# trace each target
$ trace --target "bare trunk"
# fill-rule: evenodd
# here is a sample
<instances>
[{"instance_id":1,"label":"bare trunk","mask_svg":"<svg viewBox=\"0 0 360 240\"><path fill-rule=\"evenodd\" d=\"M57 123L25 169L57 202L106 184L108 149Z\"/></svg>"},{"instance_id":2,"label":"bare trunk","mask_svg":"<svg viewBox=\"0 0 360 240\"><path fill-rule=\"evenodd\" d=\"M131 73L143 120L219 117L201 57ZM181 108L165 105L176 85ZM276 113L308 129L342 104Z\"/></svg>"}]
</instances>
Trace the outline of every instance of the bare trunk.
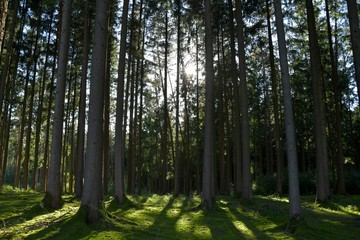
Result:
<instances>
[{"instance_id":1,"label":"bare trunk","mask_svg":"<svg viewBox=\"0 0 360 240\"><path fill-rule=\"evenodd\" d=\"M350 29L351 40L353 53L355 72L355 80L357 85L358 97L360 102L360 29L359 24L358 5L357 0L347 0L348 15L349 19Z\"/></svg>"},{"instance_id":2,"label":"bare trunk","mask_svg":"<svg viewBox=\"0 0 360 240\"><path fill-rule=\"evenodd\" d=\"M115 174L115 197L118 203L123 203L125 199L124 178L124 147L123 141L125 140L124 135L123 121L124 119L124 96L125 74L125 68L126 46L126 42L128 19L128 10L129 0L124 0L123 7L122 23L121 32L120 48L118 70L118 81L117 92L116 115L115 138ZM124 125L126 124L124 121Z\"/></svg>"},{"instance_id":3,"label":"bare trunk","mask_svg":"<svg viewBox=\"0 0 360 240\"><path fill-rule=\"evenodd\" d=\"M244 36L243 30L242 7L240 1L236 1L236 17L238 25L237 27L238 39L239 62L240 68L240 94L241 116L241 134L242 172L242 197L245 199L252 199L252 187L250 157L250 141L249 130L248 107L248 95L246 75L245 49L244 42L245 41Z\"/></svg>"},{"instance_id":4,"label":"bare trunk","mask_svg":"<svg viewBox=\"0 0 360 240\"><path fill-rule=\"evenodd\" d=\"M92 223L99 220L101 216L100 208L103 197L102 182L103 143L103 123L104 101L104 93L105 71L106 60L107 38L107 34L109 2L106 0L96 0L96 12L94 32L94 38L93 55L91 67L90 92L89 107L88 129L87 142L87 154L84 175L84 186L81 204L86 213L86 223Z\"/></svg>"},{"instance_id":5,"label":"bare trunk","mask_svg":"<svg viewBox=\"0 0 360 240\"><path fill-rule=\"evenodd\" d=\"M84 13L83 34L84 34L83 39L83 48L82 71L80 91L79 108L79 113L77 131L77 144L76 148L75 171L75 195L78 199L82 196L83 186L83 177L84 157L85 135L85 122L86 100L86 90L87 74L88 64L89 42L89 21L88 17L89 13L89 0L86 0Z\"/></svg>"},{"instance_id":6,"label":"bare trunk","mask_svg":"<svg viewBox=\"0 0 360 240\"><path fill-rule=\"evenodd\" d=\"M283 16L281 6L281 0L274 0L274 4L276 21L276 25L278 40L281 72L283 92L283 101L284 105L285 121L286 141L287 145L288 170L289 174L289 204L290 202L289 215L290 219L295 218L301 215L301 206L299 186L298 171L298 165L296 144L295 133L295 127L292 103L291 89L290 84L290 78L288 66L287 51L285 36L284 26L283 21Z\"/></svg>"},{"instance_id":7,"label":"bare trunk","mask_svg":"<svg viewBox=\"0 0 360 240\"><path fill-rule=\"evenodd\" d=\"M322 65L321 67L320 48L318 42L318 40L315 23L315 18L312 0L306 0L307 18L309 35L310 53L310 61L314 107L314 117L315 135L316 157L317 181L317 200L324 201L328 199L330 195L328 167L328 157L327 144L325 120L324 91L324 87L321 73Z\"/></svg>"},{"instance_id":8,"label":"bare trunk","mask_svg":"<svg viewBox=\"0 0 360 240\"><path fill-rule=\"evenodd\" d=\"M57 79L55 102L55 107L52 139L51 156L48 184L47 187L47 191L43 201L47 205L58 210L62 205L61 193L60 174L61 159L63 126L64 114L64 103L66 84L67 70L70 28L71 10L72 0L64 0L64 6L62 12L62 18L60 42L59 57Z\"/></svg>"},{"instance_id":9,"label":"bare trunk","mask_svg":"<svg viewBox=\"0 0 360 240\"><path fill-rule=\"evenodd\" d=\"M214 89L213 50L213 46L212 39L213 41L212 25L211 0L205 0L205 53L206 51L205 60L205 79L206 83L205 90L205 134L204 153L203 172L202 201L202 205L204 209L213 210L215 202L214 199L215 197L214 192L213 179L214 175L213 170L214 156L213 152L214 146L214 135L213 131L214 123L213 117L214 107Z\"/></svg>"}]
</instances>

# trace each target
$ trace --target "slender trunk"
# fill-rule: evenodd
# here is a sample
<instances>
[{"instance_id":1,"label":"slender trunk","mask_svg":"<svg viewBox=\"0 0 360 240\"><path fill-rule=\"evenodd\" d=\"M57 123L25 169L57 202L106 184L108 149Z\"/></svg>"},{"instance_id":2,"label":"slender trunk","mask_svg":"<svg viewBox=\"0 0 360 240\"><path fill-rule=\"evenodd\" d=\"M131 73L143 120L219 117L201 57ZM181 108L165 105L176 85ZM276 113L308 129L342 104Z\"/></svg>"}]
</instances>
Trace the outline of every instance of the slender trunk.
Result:
<instances>
[{"instance_id":1,"label":"slender trunk","mask_svg":"<svg viewBox=\"0 0 360 240\"><path fill-rule=\"evenodd\" d=\"M85 5L84 15L83 32L84 36L83 37L83 46L82 71L80 91L79 107L77 133L76 159L75 162L75 197L79 198L82 196L83 186L83 175L84 157L85 135L85 118L86 112L85 114L86 108L86 88L88 64L89 42L89 17L88 19L89 11L89 0L86 0Z\"/></svg>"},{"instance_id":2,"label":"slender trunk","mask_svg":"<svg viewBox=\"0 0 360 240\"><path fill-rule=\"evenodd\" d=\"M281 129L280 116L279 103L278 88L278 84L276 74L275 62L274 49L272 38L271 28L269 0L266 1L267 13L267 28L268 32L269 50L270 72L271 79L272 95L272 100L274 115L275 127L276 155L276 166L277 164L276 173L276 192L280 194L283 192L282 186L284 166L283 153L283 142L281 138Z\"/></svg>"},{"instance_id":3,"label":"slender trunk","mask_svg":"<svg viewBox=\"0 0 360 240\"><path fill-rule=\"evenodd\" d=\"M17 22L17 15L19 7L19 4L20 0L15 0L13 8L12 16L12 20L9 32L9 36L6 45L6 52L5 57L4 64L2 67L0 82L0 117L2 114L2 107L5 91L6 82L8 77L8 74L10 67L12 53L13 45L15 37L15 33ZM4 2L0 4L6 4L6 1L2 2ZM2 57L0 57L0 62L1 64ZM0 132L1 130L1 124L0 126ZM0 47L2 49L2 44Z\"/></svg>"},{"instance_id":4,"label":"slender trunk","mask_svg":"<svg viewBox=\"0 0 360 240\"><path fill-rule=\"evenodd\" d=\"M175 119L176 117L175 130L175 149L174 170L174 194L177 195L179 194L180 180L179 172L180 160L180 156L179 135L179 110L180 80L180 71L181 49L181 2L182 1L178 0L176 2L177 12L176 10L177 18L177 59L176 92L176 114Z\"/></svg>"},{"instance_id":5,"label":"slender trunk","mask_svg":"<svg viewBox=\"0 0 360 240\"><path fill-rule=\"evenodd\" d=\"M196 189L198 194L200 194L202 188L201 179L201 174L200 165L201 161L200 152L201 147L200 144L201 139L200 132L200 112L199 108L200 108L199 100L200 96L199 85L199 45L198 30L198 26L196 26Z\"/></svg>"},{"instance_id":6,"label":"slender trunk","mask_svg":"<svg viewBox=\"0 0 360 240\"><path fill-rule=\"evenodd\" d=\"M43 74L41 78L42 80L39 93L39 104L37 109L36 118L36 136L35 136L34 167L33 182L32 189L35 190L38 180L38 172L40 144L41 125L42 125L43 114L44 108L43 109L44 103L44 99L46 84L47 74L47 70L49 62L50 48L50 43L52 31L53 15L51 12L51 16L48 30L47 43L45 59L43 69Z\"/></svg>"},{"instance_id":7,"label":"slender trunk","mask_svg":"<svg viewBox=\"0 0 360 240\"><path fill-rule=\"evenodd\" d=\"M120 50L119 54L118 75L117 97L116 110L116 115L115 138L115 198L118 203L123 203L125 199L124 178L124 145L123 141L125 140L124 134L125 136L124 130L125 120L123 123L124 115L124 98L125 68L126 46L126 42L128 19L128 10L129 0L124 0L123 5L122 25L121 30Z\"/></svg>"},{"instance_id":8,"label":"slender trunk","mask_svg":"<svg viewBox=\"0 0 360 240\"><path fill-rule=\"evenodd\" d=\"M62 17L60 43L59 56L56 91L55 102L55 107L53 129L52 139L51 156L48 184L47 187L47 193L44 198L44 203L49 206L56 209L60 208L62 205L61 193L60 174L61 159L62 139L64 112L64 103L67 71L70 30L71 9L72 1L70 0L64 0L64 6L61 13Z\"/></svg>"},{"instance_id":9,"label":"slender trunk","mask_svg":"<svg viewBox=\"0 0 360 240\"><path fill-rule=\"evenodd\" d=\"M240 109L240 103L239 86L238 79L237 75L238 75L236 60L235 37L234 21L233 6L232 0L229 0L229 19L230 37L231 59L231 70L232 68L231 75L232 81L234 88L234 119L235 130L234 137L235 157L234 155L235 175L235 179L234 183L235 187L235 194L241 194L241 180L242 176L241 169L241 140L240 135L241 137L240 114L241 116Z\"/></svg>"},{"instance_id":10,"label":"slender trunk","mask_svg":"<svg viewBox=\"0 0 360 240\"><path fill-rule=\"evenodd\" d=\"M2 52L3 38L4 40L5 32L5 27L7 18L8 10L8 0L2 0L0 4L0 52Z\"/></svg>"},{"instance_id":11,"label":"slender trunk","mask_svg":"<svg viewBox=\"0 0 360 240\"><path fill-rule=\"evenodd\" d=\"M296 218L301 216L301 206L299 185L298 172L297 150L296 148L295 129L294 116L293 112L291 91L289 70L288 67L287 50L285 38L285 33L283 20L283 16L281 6L281 0L274 0L274 4L276 21L276 26L278 39L281 73L283 92L283 99L285 118L285 127L286 135L287 151L289 179L289 204L290 202L289 215L290 219Z\"/></svg>"},{"instance_id":12,"label":"slender trunk","mask_svg":"<svg viewBox=\"0 0 360 240\"><path fill-rule=\"evenodd\" d=\"M324 87L321 72L322 68L321 63L320 50L315 23L315 18L312 0L306 0L307 18L309 35L310 53L310 61L314 107L314 118L315 136L316 158L317 180L317 200L324 201L328 199L330 195L329 179L328 172L328 157L326 133L325 119L324 92Z\"/></svg>"},{"instance_id":13,"label":"slender trunk","mask_svg":"<svg viewBox=\"0 0 360 240\"><path fill-rule=\"evenodd\" d=\"M337 166L337 184L338 192L343 194L346 193L344 174L344 158L342 142L342 123L341 118L342 120L341 113L341 90L338 77L337 66L335 58L335 55L333 47L333 39L331 26L330 21L329 5L329 1L325 0L326 9L327 29L329 45L329 49L331 65L331 74L333 90L334 94L335 116L335 126L336 138L335 143L336 141L336 157L335 155ZM337 24L335 18L335 25Z\"/></svg>"},{"instance_id":14,"label":"slender trunk","mask_svg":"<svg viewBox=\"0 0 360 240\"><path fill-rule=\"evenodd\" d=\"M236 1L236 17L238 25L237 29L238 39L238 44L240 72L240 94L241 116L241 134L242 172L242 197L245 199L252 199L252 187L250 157L250 144L248 110L248 95L246 75L245 49L244 42L245 41L244 36L243 30L242 7L240 1Z\"/></svg>"},{"instance_id":15,"label":"slender trunk","mask_svg":"<svg viewBox=\"0 0 360 240\"><path fill-rule=\"evenodd\" d=\"M359 24L358 5L358 1L356 0L347 0L348 15L350 28L351 41L354 61L355 75L355 79L357 86L358 96L360 102L360 29Z\"/></svg>"},{"instance_id":16,"label":"slender trunk","mask_svg":"<svg viewBox=\"0 0 360 240\"><path fill-rule=\"evenodd\" d=\"M103 146L103 124L104 102L104 90L107 43L107 33L109 2L106 0L96 0L96 11L94 31L94 38L93 55L91 67L90 92L89 105L89 110L87 144L87 154L84 175L84 185L81 203L81 208L85 208L86 214L86 223L92 223L99 220L101 216L100 208L102 199L103 201L102 178Z\"/></svg>"},{"instance_id":17,"label":"slender trunk","mask_svg":"<svg viewBox=\"0 0 360 240\"><path fill-rule=\"evenodd\" d=\"M161 190L163 194L167 193L168 191L167 169L168 167L168 139L169 141L168 132L168 123L169 119L168 114L168 99L167 95L168 77L167 79L168 73L168 51L169 45L168 40L169 42L168 33L169 35L168 22L168 13L167 4L165 4L165 43L164 75L164 90L163 88L164 96L163 116L164 118L162 142L162 190Z\"/></svg>"},{"instance_id":18,"label":"slender trunk","mask_svg":"<svg viewBox=\"0 0 360 240\"><path fill-rule=\"evenodd\" d=\"M215 204L214 199L215 198L213 182L213 168L214 156L213 152L214 146L214 134L213 130L214 124L213 116L214 108L214 81L213 58L213 47L212 38L213 40L212 25L211 0L205 0L205 53L206 51L205 60L205 127L205 137L204 150L203 173L203 184L202 205L204 209L212 210Z\"/></svg>"},{"instance_id":19,"label":"slender trunk","mask_svg":"<svg viewBox=\"0 0 360 240\"><path fill-rule=\"evenodd\" d=\"M52 104L54 96L53 97L54 89L55 75L56 61L54 60L52 69L51 74L52 72L50 86L48 90L49 91L47 109L47 117L46 122L45 139L44 154L42 170L41 187L42 191L46 191L47 182L48 176L48 166L50 139L50 132L51 118L51 114ZM56 59L56 52L54 55L54 59Z\"/></svg>"}]
</instances>

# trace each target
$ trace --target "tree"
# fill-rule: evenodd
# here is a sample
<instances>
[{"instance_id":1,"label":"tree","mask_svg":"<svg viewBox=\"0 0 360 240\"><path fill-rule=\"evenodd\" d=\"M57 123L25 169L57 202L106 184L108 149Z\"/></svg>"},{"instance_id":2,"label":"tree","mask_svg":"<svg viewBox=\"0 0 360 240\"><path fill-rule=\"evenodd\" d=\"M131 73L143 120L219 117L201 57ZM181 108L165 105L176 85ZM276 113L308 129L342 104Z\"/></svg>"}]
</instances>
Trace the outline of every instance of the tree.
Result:
<instances>
[{"instance_id":1,"label":"tree","mask_svg":"<svg viewBox=\"0 0 360 240\"><path fill-rule=\"evenodd\" d=\"M126 46L126 41L128 22L128 10L129 0L124 0L123 5L123 10L121 31L120 50L119 54L118 75L117 97L116 110L116 115L115 138L115 189L115 197L118 203L123 203L125 199L124 178L124 157L125 159L124 151L125 151L123 142L125 138L124 137L123 118L124 120L124 98L125 76L125 68Z\"/></svg>"},{"instance_id":2,"label":"tree","mask_svg":"<svg viewBox=\"0 0 360 240\"><path fill-rule=\"evenodd\" d=\"M312 0L306 0L307 19L309 35L310 55L310 62L312 82L314 109L313 113L314 115L315 139L316 155L317 184L317 199L324 202L330 195L330 191L328 173L328 155L326 131L325 120L324 91L321 69L322 69L320 51L315 23L315 15Z\"/></svg>"},{"instance_id":3,"label":"tree","mask_svg":"<svg viewBox=\"0 0 360 240\"><path fill-rule=\"evenodd\" d=\"M276 154L277 172L276 177L277 175L276 188L276 192L281 194L283 190L282 191L283 170L284 166L283 159L283 142L281 138L281 126L280 122L278 88L275 65L274 47L273 45L271 29L269 0L266 1L267 19L268 40L269 42L269 56L271 76L272 96L273 109L274 113L275 128Z\"/></svg>"},{"instance_id":4,"label":"tree","mask_svg":"<svg viewBox=\"0 0 360 240\"><path fill-rule=\"evenodd\" d=\"M88 132L87 139L87 152L84 176L84 188L80 207L85 208L86 214L86 223L92 223L100 219L101 214L99 210L103 196L102 185L102 171L103 149L103 122L104 100L104 92L105 70L106 58L108 23L108 16L109 4L107 0L96 0L96 10L94 34L93 57L91 63L90 95L89 104Z\"/></svg>"},{"instance_id":5,"label":"tree","mask_svg":"<svg viewBox=\"0 0 360 240\"><path fill-rule=\"evenodd\" d=\"M351 41L352 45L353 55L354 60L355 76L355 80L357 85L358 97L360 102L360 29L359 25L358 4L356 0L347 0L348 15L350 28Z\"/></svg>"},{"instance_id":6,"label":"tree","mask_svg":"<svg viewBox=\"0 0 360 240\"><path fill-rule=\"evenodd\" d=\"M64 117L64 104L66 83L69 43L70 31L71 10L72 0L63 0L61 29L60 43L56 89L54 118L52 138L51 157L49 172L49 176L46 194L43 200L44 203L52 208L57 209L62 206L61 188L60 179L61 154L62 148L63 121Z\"/></svg>"},{"instance_id":7,"label":"tree","mask_svg":"<svg viewBox=\"0 0 360 240\"><path fill-rule=\"evenodd\" d=\"M283 93L283 99L285 118L285 129L286 133L287 153L288 164L289 180L289 201L290 205L289 214L291 219L301 216L301 207L299 186L298 171L297 151L295 135L295 126L293 116L292 97L291 95L290 78L288 66L287 50L286 46L285 35L281 2L281 0L274 0L274 4L276 21L276 27L278 39L281 72Z\"/></svg>"},{"instance_id":8,"label":"tree","mask_svg":"<svg viewBox=\"0 0 360 240\"><path fill-rule=\"evenodd\" d=\"M236 1L236 18L237 22L238 48L239 54L240 76L240 84L239 88L240 94L241 116L241 145L242 167L242 197L245 199L252 199L252 188L250 158L250 140L249 129L248 106L248 94L246 76L246 69L245 54L244 35L243 30L242 7L240 1Z\"/></svg>"},{"instance_id":9,"label":"tree","mask_svg":"<svg viewBox=\"0 0 360 240\"><path fill-rule=\"evenodd\" d=\"M212 210L214 206L214 198L215 196L214 192L213 179L214 163L213 165L214 158L213 154L214 140L213 126L214 126L213 118L214 106L214 86L213 59L213 45L212 41L213 37L212 28L211 0L205 0L205 55L205 79L206 83L205 98L205 137L204 150L203 173L202 204L203 208L208 210Z\"/></svg>"},{"instance_id":10,"label":"tree","mask_svg":"<svg viewBox=\"0 0 360 240\"><path fill-rule=\"evenodd\" d=\"M2 52L2 45L5 33L5 28L6 22L8 11L8 0L3 0L0 4L0 52Z\"/></svg>"}]
</instances>

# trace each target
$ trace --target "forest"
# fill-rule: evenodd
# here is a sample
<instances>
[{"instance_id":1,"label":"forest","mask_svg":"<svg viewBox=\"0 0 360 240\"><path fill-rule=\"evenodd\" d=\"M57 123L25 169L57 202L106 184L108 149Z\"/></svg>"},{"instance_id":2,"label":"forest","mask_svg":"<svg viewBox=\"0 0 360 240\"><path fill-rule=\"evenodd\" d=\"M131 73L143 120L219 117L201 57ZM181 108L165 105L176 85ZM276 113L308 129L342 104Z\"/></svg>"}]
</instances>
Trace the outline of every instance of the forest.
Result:
<instances>
[{"instance_id":1,"label":"forest","mask_svg":"<svg viewBox=\"0 0 360 240\"><path fill-rule=\"evenodd\" d=\"M60 0L0 0L0 199L5 204L5 196L21 196L30 203L41 203L41 211L58 211L69 208L78 213L83 222L89 224L121 215L128 208L146 208L148 202L155 201L162 206L209 214L229 205L248 204L261 204L277 208L290 221L307 221L310 196L314 197L316 206L338 206L347 201L352 215L359 217L359 205L349 201L360 195L360 3L356 0L234 0ZM277 197L287 202L286 206L263 202L266 196ZM1 219L7 219L7 215L0 212ZM136 218L125 218L121 221L130 221ZM252 234L242 237L254 239ZM237 214L226 212L235 218ZM117 212L114 204L122 210Z\"/></svg>"}]
</instances>

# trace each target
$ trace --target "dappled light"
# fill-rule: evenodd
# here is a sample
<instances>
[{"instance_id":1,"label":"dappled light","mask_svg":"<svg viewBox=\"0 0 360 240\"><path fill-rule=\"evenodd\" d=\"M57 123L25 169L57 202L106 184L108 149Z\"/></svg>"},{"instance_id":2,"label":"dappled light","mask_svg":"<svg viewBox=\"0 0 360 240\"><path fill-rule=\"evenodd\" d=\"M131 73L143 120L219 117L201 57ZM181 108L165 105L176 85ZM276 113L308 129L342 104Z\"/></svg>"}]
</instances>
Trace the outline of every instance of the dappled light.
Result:
<instances>
[{"instance_id":1,"label":"dappled light","mask_svg":"<svg viewBox=\"0 0 360 240\"><path fill-rule=\"evenodd\" d=\"M0 230L0 238L10 238L16 236L17 239L111 239L165 239L264 239L318 239L319 233L326 239L334 237L338 239L355 239L360 233L359 208L360 196L354 196L350 198L343 196L334 196L329 202L321 204L314 202L314 196L302 196L304 220L291 222L288 221L288 202L286 197L262 196L253 198L250 202L227 196L219 196L216 200L216 208L212 211L204 211L198 207L201 201L199 196L145 195L147 196L129 195L123 205L116 204L113 197L106 197L104 201L106 212L99 222L88 225L84 223L82 213L77 213L80 202L69 196L63 196L65 204L60 210L47 209L39 204L43 194L31 192L8 190L2 190L0 197L0 215L2 222Z\"/></svg>"}]
</instances>

